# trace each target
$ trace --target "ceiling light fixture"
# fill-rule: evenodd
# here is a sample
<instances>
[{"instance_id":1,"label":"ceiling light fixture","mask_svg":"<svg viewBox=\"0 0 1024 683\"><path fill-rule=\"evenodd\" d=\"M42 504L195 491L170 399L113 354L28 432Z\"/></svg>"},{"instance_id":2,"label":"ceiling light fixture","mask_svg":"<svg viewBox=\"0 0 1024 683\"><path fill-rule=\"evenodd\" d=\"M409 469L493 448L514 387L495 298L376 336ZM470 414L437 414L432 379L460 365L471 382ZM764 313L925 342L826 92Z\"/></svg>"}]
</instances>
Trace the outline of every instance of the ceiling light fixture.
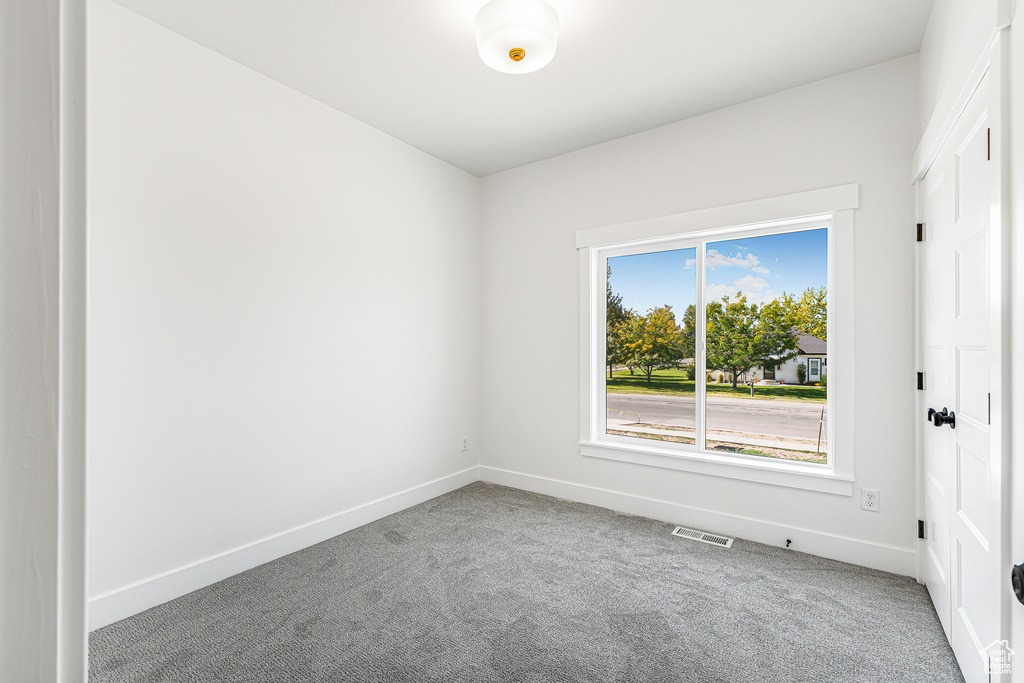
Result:
<instances>
[{"instance_id":1,"label":"ceiling light fixture","mask_svg":"<svg viewBox=\"0 0 1024 683\"><path fill-rule=\"evenodd\" d=\"M510 74L525 74L541 69L552 60L557 45L559 18L555 10L543 0L492 0L476 14L475 26L478 49L483 62L495 70Z\"/></svg>"}]
</instances>

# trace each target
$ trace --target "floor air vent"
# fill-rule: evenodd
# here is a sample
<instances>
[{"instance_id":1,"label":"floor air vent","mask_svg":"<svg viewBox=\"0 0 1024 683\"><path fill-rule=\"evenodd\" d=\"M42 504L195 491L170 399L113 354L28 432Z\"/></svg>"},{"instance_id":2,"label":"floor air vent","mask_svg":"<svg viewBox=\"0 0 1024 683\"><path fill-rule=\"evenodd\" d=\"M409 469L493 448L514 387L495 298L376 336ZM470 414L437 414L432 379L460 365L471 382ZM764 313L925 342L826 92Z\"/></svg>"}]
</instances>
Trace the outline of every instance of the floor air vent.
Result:
<instances>
[{"instance_id":1,"label":"floor air vent","mask_svg":"<svg viewBox=\"0 0 1024 683\"><path fill-rule=\"evenodd\" d=\"M676 527L672 534L673 535L714 545L725 548L730 548L734 539L682 527Z\"/></svg>"}]
</instances>

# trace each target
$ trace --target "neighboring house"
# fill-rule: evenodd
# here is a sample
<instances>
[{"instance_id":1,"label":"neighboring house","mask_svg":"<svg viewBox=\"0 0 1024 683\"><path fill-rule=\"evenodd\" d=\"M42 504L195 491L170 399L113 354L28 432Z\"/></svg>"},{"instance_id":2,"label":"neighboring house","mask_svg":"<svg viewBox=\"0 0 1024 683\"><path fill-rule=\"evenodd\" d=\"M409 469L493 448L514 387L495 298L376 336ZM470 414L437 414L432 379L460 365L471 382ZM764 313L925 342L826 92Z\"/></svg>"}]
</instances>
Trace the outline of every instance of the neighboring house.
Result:
<instances>
[{"instance_id":1,"label":"neighboring house","mask_svg":"<svg viewBox=\"0 0 1024 683\"><path fill-rule=\"evenodd\" d=\"M827 373L827 342L823 340L803 332L797 332L797 354L775 368L755 368L746 374L746 381L754 377L761 381L769 381L774 380L788 384L797 384L797 365L804 363L806 370L806 383L813 383L820 382L822 375Z\"/></svg>"}]
</instances>

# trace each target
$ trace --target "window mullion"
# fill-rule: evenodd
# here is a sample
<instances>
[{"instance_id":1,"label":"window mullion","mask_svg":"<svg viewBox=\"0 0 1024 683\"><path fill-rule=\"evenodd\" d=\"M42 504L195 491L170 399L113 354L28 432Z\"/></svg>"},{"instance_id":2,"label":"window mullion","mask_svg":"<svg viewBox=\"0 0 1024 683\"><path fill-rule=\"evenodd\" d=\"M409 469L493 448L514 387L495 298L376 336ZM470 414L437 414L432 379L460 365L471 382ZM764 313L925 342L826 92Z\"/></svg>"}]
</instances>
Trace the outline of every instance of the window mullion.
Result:
<instances>
[{"instance_id":1,"label":"window mullion","mask_svg":"<svg viewBox=\"0 0 1024 683\"><path fill-rule=\"evenodd\" d=\"M592 309L595 320L592 345L594 358L591 368L593 375L593 386L602 388L597 395L591 419L595 435L604 435L607 431L607 390L605 386L605 380L607 369L607 314L606 295L608 258L604 252L596 252L593 269L592 287L593 297Z\"/></svg>"},{"instance_id":2,"label":"window mullion","mask_svg":"<svg viewBox=\"0 0 1024 683\"><path fill-rule=\"evenodd\" d=\"M696 271L698 280L696 290L696 300L694 320L695 333L694 354L695 404L695 446L700 450L706 449L706 327L706 316L705 293L706 282L705 259L707 242L701 242L696 251Z\"/></svg>"}]
</instances>

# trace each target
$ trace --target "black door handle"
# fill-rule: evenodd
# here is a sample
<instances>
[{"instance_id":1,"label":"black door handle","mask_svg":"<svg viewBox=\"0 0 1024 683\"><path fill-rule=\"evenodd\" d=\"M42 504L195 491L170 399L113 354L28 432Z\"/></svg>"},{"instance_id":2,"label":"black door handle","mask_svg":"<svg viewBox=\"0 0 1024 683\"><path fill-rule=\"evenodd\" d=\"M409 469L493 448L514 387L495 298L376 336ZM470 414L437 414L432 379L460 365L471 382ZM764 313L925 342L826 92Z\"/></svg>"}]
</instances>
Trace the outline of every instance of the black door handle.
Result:
<instances>
[{"instance_id":1,"label":"black door handle","mask_svg":"<svg viewBox=\"0 0 1024 683\"><path fill-rule=\"evenodd\" d=\"M950 411L945 406L941 412L932 408L928 408L927 419L937 427L941 427L945 424L949 424L953 430L955 427L955 413Z\"/></svg>"}]
</instances>

